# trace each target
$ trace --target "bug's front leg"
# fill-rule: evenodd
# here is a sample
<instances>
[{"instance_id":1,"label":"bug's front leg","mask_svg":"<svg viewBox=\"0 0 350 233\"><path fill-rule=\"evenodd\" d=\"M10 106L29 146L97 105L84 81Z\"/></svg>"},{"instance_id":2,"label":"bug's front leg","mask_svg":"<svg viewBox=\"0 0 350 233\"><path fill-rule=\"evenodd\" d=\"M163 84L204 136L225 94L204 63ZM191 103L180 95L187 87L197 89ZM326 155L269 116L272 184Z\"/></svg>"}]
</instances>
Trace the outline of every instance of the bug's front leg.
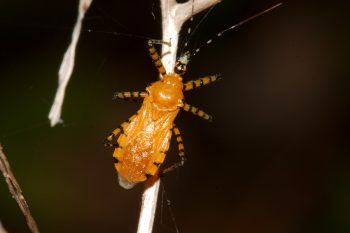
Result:
<instances>
[{"instance_id":1,"label":"bug's front leg","mask_svg":"<svg viewBox=\"0 0 350 233\"><path fill-rule=\"evenodd\" d=\"M161 171L161 174L165 174L166 173L174 170L184 165L186 160L185 154L184 152L184 148L183 141L179 130L175 125L173 128L173 132L176 137L176 140L178 144L178 150L179 154L178 154L180 158L180 161L165 169Z\"/></svg>"},{"instance_id":2,"label":"bug's front leg","mask_svg":"<svg viewBox=\"0 0 350 233\"><path fill-rule=\"evenodd\" d=\"M154 40L149 40L148 43L148 49L153 62L158 70L159 74L160 72L161 76L164 76L166 73L166 71L162 63L159 55L156 50L154 46Z\"/></svg>"},{"instance_id":3,"label":"bug's front leg","mask_svg":"<svg viewBox=\"0 0 350 233\"><path fill-rule=\"evenodd\" d=\"M215 74L217 75L213 75L200 78L195 80L191 80L185 83L184 86L184 91L188 91L205 85L212 83L221 79L219 74Z\"/></svg>"},{"instance_id":4,"label":"bug's front leg","mask_svg":"<svg viewBox=\"0 0 350 233\"><path fill-rule=\"evenodd\" d=\"M140 99L145 98L147 96L147 92L133 91L134 92L126 91L124 92L115 92L113 98L113 100L117 99L130 100L134 101Z\"/></svg>"},{"instance_id":5,"label":"bug's front leg","mask_svg":"<svg viewBox=\"0 0 350 233\"><path fill-rule=\"evenodd\" d=\"M206 113L198 108L186 103L183 104L185 105L181 108L185 111L193 113L193 114L198 116L204 119L209 121L210 123L212 120L212 116Z\"/></svg>"}]
</instances>

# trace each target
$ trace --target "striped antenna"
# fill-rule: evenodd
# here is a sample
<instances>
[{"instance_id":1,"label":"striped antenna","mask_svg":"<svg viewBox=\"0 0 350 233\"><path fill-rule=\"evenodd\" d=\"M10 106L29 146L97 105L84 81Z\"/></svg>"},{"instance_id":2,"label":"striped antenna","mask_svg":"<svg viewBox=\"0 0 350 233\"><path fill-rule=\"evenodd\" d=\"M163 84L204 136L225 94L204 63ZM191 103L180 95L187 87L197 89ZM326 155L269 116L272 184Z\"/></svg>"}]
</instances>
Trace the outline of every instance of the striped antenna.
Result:
<instances>
[{"instance_id":1,"label":"striped antenna","mask_svg":"<svg viewBox=\"0 0 350 233\"><path fill-rule=\"evenodd\" d=\"M202 45L195 50L191 56L191 57L194 56L199 53L202 48L205 47L211 43L212 43L212 41L219 37L220 37L225 33L242 25L264 14L269 12L282 5L282 3L279 3L263 11L248 18L228 28L223 30L217 34L216 35L213 39L210 39L207 41Z\"/></svg>"},{"instance_id":2,"label":"striped antenna","mask_svg":"<svg viewBox=\"0 0 350 233\"><path fill-rule=\"evenodd\" d=\"M199 27L202 23L207 17L211 12L215 6L215 5L210 8L201 19L198 24L197 24L193 30L192 29L191 27L193 23L193 14L194 2L193 0L192 9L192 15L190 19L190 24L187 30L187 40L185 40L179 48L182 48L178 51L180 51L180 57L184 56L185 53L189 53L186 51L184 54L184 50L186 50L188 46L189 43L193 37L193 36Z\"/></svg>"},{"instance_id":3,"label":"striped antenna","mask_svg":"<svg viewBox=\"0 0 350 233\"><path fill-rule=\"evenodd\" d=\"M150 37L139 35L128 33L115 32L105 31L89 29L87 29L86 32L91 33L98 33L111 35L117 37L129 37L131 38L144 40L148 41L152 41L153 44L165 44L169 46L171 45L170 42L167 42L162 40L154 39Z\"/></svg>"}]
</instances>

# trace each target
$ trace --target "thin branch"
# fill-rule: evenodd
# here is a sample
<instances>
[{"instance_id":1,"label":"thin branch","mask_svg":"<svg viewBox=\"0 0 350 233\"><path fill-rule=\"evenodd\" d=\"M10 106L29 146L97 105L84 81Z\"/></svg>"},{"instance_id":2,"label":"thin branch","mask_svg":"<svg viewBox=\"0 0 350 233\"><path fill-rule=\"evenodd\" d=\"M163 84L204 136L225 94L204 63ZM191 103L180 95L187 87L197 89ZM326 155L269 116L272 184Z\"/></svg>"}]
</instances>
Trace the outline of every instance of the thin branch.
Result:
<instances>
[{"instance_id":1,"label":"thin branch","mask_svg":"<svg viewBox=\"0 0 350 233\"><path fill-rule=\"evenodd\" d=\"M192 13L195 14L220 2L220 0L189 0L188 2L180 4L173 0L160 0L161 4L162 18L162 34L163 32L162 40L166 42L170 42L171 46L165 45L162 46L162 62L168 73L173 72L176 60L176 56L179 34L181 28L184 22L192 16ZM157 200L159 191L160 180L157 176L146 185L146 189L142 197L142 203L138 228L138 233L150 233L152 232L155 213L157 204Z\"/></svg>"},{"instance_id":2,"label":"thin branch","mask_svg":"<svg viewBox=\"0 0 350 233\"><path fill-rule=\"evenodd\" d=\"M142 203L139 220L137 233L150 233L152 232L154 220L157 204L158 195L159 191L160 181L159 177L156 175L149 179L146 183L146 187L144 192L142 196Z\"/></svg>"},{"instance_id":3,"label":"thin branch","mask_svg":"<svg viewBox=\"0 0 350 233\"><path fill-rule=\"evenodd\" d=\"M0 233L8 233L4 227L3 226L0 220Z\"/></svg>"},{"instance_id":4,"label":"thin branch","mask_svg":"<svg viewBox=\"0 0 350 233\"><path fill-rule=\"evenodd\" d=\"M29 229L34 233L39 233L39 230L37 225L36 222L32 216L27 203L23 195L22 196L22 191L12 171L9 163L7 159L7 158L3 152L2 146L0 144L0 169L3 175L8 186L10 192L13 198L15 199L21 210L26 219Z\"/></svg>"},{"instance_id":5,"label":"thin branch","mask_svg":"<svg viewBox=\"0 0 350 233\"><path fill-rule=\"evenodd\" d=\"M73 32L71 42L65 54L59 70L59 83L55 98L48 117L50 120L51 127L55 126L58 123L62 122L61 118L61 114L65 93L66 88L74 68L75 53L77 44L80 34L83 19L86 12L91 4L92 0L80 0L78 16Z\"/></svg>"}]
</instances>

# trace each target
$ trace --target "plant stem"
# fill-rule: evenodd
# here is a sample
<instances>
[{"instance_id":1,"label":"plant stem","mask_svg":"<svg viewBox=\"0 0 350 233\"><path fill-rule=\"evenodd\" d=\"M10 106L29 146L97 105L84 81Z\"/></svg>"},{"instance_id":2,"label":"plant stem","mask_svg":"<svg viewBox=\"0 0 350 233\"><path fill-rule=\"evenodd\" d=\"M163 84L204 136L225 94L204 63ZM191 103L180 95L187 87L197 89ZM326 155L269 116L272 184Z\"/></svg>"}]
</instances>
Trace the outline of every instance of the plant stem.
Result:
<instances>
[{"instance_id":1,"label":"plant stem","mask_svg":"<svg viewBox=\"0 0 350 233\"><path fill-rule=\"evenodd\" d=\"M50 120L51 127L55 126L58 123L62 123L61 117L61 113L64 99L65 95L65 91L72 74L74 66L75 54L76 49L79 37L80 37L80 33L84 16L90 5L93 0L80 0L79 7L78 16L72 35L72 39L70 44L65 54L60 67L59 72L59 84L56 93L55 98L48 117Z\"/></svg>"},{"instance_id":2,"label":"plant stem","mask_svg":"<svg viewBox=\"0 0 350 233\"><path fill-rule=\"evenodd\" d=\"M2 146L0 144L0 169L3 175L8 186L10 192L12 196L16 201L26 219L27 224L32 233L39 233L39 230L37 225L36 222L32 216L27 203L22 193L22 191L13 173L7 158L3 152Z\"/></svg>"},{"instance_id":3,"label":"plant stem","mask_svg":"<svg viewBox=\"0 0 350 233\"><path fill-rule=\"evenodd\" d=\"M162 40L166 42L170 42L170 46L163 44L162 47L162 62L167 72L172 74L175 65L178 42L180 30L184 22L195 14L220 2L220 0L190 0L185 3L177 3L176 0L160 0L161 4L162 18ZM142 204L140 214L138 229L137 233L152 233L154 218L155 215L159 190L160 180L157 176L151 183L147 182L145 190L142 197Z\"/></svg>"}]
</instances>

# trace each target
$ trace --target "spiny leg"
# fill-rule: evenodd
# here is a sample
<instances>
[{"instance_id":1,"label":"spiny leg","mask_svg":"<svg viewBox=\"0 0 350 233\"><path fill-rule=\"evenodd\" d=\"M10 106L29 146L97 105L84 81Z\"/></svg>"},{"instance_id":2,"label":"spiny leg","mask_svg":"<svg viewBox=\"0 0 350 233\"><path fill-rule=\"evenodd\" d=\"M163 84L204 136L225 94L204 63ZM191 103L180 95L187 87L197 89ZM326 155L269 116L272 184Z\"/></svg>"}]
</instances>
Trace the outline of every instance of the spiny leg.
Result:
<instances>
[{"instance_id":1,"label":"spiny leg","mask_svg":"<svg viewBox=\"0 0 350 233\"><path fill-rule=\"evenodd\" d=\"M211 83L217 81L221 79L219 74L215 74L217 75L206 76L195 80L191 80L185 83L184 86L184 91L192 90L192 89L200 87Z\"/></svg>"},{"instance_id":2,"label":"spiny leg","mask_svg":"<svg viewBox=\"0 0 350 233\"><path fill-rule=\"evenodd\" d=\"M148 42L148 49L151 57L156 67L161 75L164 76L166 73L166 71L160 59L160 57L155 48L153 44L154 44L154 41L150 40Z\"/></svg>"},{"instance_id":3,"label":"spiny leg","mask_svg":"<svg viewBox=\"0 0 350 233\"><path fill-rule=\"evenodd\" d=\"M117 99L130 100L137 100L143 98L147 96L147 92L134 91L134 92L127 91L125 92L115 92L113 98L113 100Z\"/></svg>"},{"instance_id":4,"label":"spiny leg","mask_svg":"<svg viewBox=\"0 0 350 233\"><path fill-rule=\"evenodd\" d=\"M184 147L182 137L181 137L179 129L175 126L173 128L174 136L175 134L176 138L178 145L178 149L179 153L180 161L167 168L163 170L162 170L161 174L163 174L174 170L184 165L186 159L184 151Z\"/></svg>"},{"instance_id":5,"label":"spiny leg","mask_svg":"<svg viewBox=\"0 0 350 233\"><path fill-rule=\"evenodd\" d=\"M186 103L183 104L185 105L181 108L185 111L193 113L193 114L198 116L204 119L209 121L210 123L212 120L212 116L206 113L198 108Z\"/></svg>"}]
</instances>

